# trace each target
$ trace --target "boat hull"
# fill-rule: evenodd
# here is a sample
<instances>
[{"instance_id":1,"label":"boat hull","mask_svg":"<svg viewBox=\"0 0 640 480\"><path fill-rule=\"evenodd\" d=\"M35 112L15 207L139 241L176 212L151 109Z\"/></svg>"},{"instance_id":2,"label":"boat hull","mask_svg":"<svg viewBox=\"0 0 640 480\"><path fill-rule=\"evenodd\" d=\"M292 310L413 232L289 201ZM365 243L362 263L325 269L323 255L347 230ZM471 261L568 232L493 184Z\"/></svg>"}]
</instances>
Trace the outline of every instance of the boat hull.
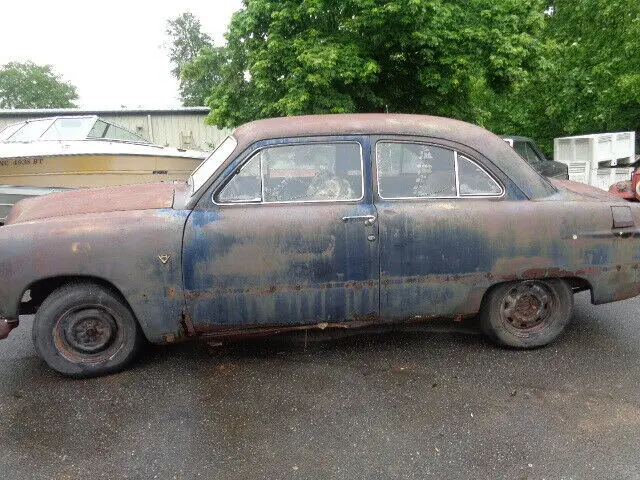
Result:
<instances>
[{"instance_id":1,"label":"boat hull","mask_svg":"<svg viewBox=\"0 0 640 480\"><path fill-rule=\"evenodd\" d=\"M4 158L0 159L0 184L4 185L55 188L73 188L96 187L163 181L184 180L203 159L156 155L90 154L49 156Z\"/></svg>"}]
</instances>

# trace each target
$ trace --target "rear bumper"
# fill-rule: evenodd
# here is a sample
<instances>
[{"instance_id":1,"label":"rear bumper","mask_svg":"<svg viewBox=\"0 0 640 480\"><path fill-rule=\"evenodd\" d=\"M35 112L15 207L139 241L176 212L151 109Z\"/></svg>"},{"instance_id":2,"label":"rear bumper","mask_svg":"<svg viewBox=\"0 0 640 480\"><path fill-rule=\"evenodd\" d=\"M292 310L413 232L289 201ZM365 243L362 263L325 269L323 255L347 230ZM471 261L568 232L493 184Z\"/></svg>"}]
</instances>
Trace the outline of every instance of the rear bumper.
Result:
<instances>
[{"instance_id":1,"label":"rear bumper","mask_svg":"<svg viewBox=\"0 0 640 480\"><path fill-rule=\"evenodd\" d=\"M19 325L19 319L12 319L0 318L0 339L7 338L10 332Z\"/></svg>"}]
</instances>

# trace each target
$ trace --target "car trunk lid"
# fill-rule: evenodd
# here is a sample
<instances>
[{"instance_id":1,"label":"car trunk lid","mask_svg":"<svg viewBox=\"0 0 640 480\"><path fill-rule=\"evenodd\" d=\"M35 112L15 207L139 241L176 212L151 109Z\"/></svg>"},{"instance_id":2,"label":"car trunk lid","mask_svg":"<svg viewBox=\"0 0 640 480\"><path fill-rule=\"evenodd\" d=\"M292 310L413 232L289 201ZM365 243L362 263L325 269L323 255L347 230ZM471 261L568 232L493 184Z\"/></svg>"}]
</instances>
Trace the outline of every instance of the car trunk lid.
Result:
<instances>
[{"instance_id":1,"label":"car trunk lid","mask_svg":"<svg viewBox=\"0 0 640 480\"><path fill-rule=\"evenodd\" d=\"M608 192L589 185L567 180L554 179L550 178L549 180L560 192L564 200L578 200L595 201L619 203L620 202L625 202L624 200Z\"/></svg>"}]
</instances>

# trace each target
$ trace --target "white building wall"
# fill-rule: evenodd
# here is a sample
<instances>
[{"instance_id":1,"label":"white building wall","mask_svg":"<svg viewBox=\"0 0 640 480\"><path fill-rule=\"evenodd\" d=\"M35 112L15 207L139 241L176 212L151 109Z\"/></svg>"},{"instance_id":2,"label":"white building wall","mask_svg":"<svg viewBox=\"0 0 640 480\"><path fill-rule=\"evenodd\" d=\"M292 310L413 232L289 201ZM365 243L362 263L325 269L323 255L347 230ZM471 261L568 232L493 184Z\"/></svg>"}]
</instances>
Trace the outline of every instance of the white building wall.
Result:
<instances>
[{"instance_id":1,"label":"white building wall","mask_svg":"<svg viewBox=\"0 0 640 480\"><path fill-rule=\"evenodd\" d=\"M231 130L220 130L203 122L209 109L203 108L185 108L170 110L146 110L142 111L128 110L89 111L73 109L55 110L0 110L0 131L9 124L31 119L63 115L91 115L95 114L106 120L139 134L156 144L175 147L208 151L213 149L229 134Z\"/></svg>"}]
</instances>

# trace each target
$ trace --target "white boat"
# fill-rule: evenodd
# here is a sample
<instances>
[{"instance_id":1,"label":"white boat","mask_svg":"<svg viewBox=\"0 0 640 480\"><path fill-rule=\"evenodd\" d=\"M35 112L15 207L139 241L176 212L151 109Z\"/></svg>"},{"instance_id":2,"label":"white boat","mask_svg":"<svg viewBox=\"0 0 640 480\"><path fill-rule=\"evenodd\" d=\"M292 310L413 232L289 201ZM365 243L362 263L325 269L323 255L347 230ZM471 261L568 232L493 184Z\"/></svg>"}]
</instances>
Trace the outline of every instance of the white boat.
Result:
<instances>
[{"instance_id":1,"label":"white boat","mask_svg":"<svg viewBox=\"0 0 640 480\"><path fill-rule=\"evenodd\" d=\"M43 194L59 189L93 187L161 181L184 180L206 156L206 152L165 147L153 144L137 134L92 115L88 116L68 116L29 120L7 126L0 133L0 223L4 221L13 203L24 197Z\"/></svg>"}]
</instances>

